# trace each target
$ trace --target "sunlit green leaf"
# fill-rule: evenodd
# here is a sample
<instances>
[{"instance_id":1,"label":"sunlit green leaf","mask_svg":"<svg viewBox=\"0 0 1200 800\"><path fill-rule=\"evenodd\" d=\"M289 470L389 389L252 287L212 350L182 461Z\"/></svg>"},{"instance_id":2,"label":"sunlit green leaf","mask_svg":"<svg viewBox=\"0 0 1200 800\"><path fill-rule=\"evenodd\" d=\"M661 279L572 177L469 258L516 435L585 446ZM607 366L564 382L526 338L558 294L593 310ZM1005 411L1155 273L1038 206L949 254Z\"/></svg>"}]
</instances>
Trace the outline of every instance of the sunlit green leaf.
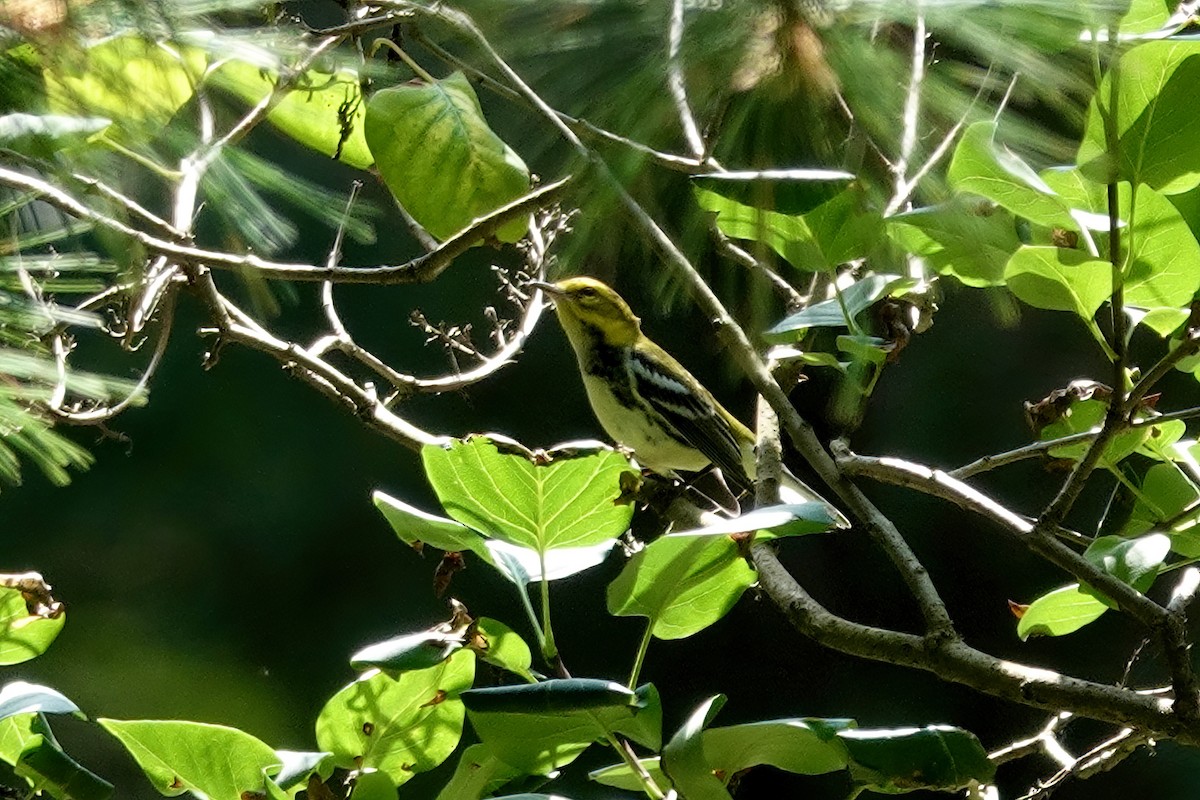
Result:
<instances>
[{"instance_id":1,"label":"sunlit green leaf","mask_svg":"<svg viewBox=\"0 0 1200 800\"><path fill-rule=\"evenodd\" d=\"M474 637L467 643L485 661L527 679L532 680L530 669L532 664L532 655L528 644L512 628L497 620L481 616L475 623L473 630Z\"/></svg>"},{"instance_id":2,"label":"sunlit green leaf","mask_svg":"<svg viewBox=\"0 0 1200 800\"><path fill-rule=\"evenodd\" d=\"M472 86L460 71L433 83L410 83L378 91L368 102L365 119L365 138L385 183L406 210L435 237L443 240L469 225L471 221L527 193L530 187L529 170L519 156L487 124ZM501 228L496 236L503 241L515 241L525 234L526 220L519 219Z\"/></svg>"},{"instance_id":3,"label":"sunlit green leaf","mask_svg":"<svg viewBox=\"0 0 1200 800\"><path fill-rule=\"evenodd\" d=\"M373 502L403 542L418 549L426 544L441 550L453 552L470 551L475 553L486 561L491 561L491 556L485 545L485 539L477 532L459 522L425 512L381 491L375 491L372 495Z\"/></svg>"},{"instance_id":4,"label":"sunlit green leaf","mask_svg":"<svg viewBox=\"0 0 1200 800\"><path fill-rule=\"evenodd\" d=\"M1010 259L1005 271L1005 282L1014 295L1031 306L1048 310L1072 312L1089 321L1112 293L1112 266L1106 262L1095 259L1080 251L1048 246L1022 246Z\"/></svg>"},{"instance_id":5,"label":"sunlit green leaf","mask_svg":"<svg viewBox=\"0 0 1200 800\"><path fill-rule=\"evenodd\" d=\"M1074 632L1098 619L1108 610L1108 606L1076 584L1070 584L1042 595L1029 604L1018 623L1017 634L1023 641L1032 636L1062 636Z\"/></svg>"},{"instance_id":6,"label":"sunlit green leaf","mask_svg":"<svg viewBox=\"0 0 1200 800\"><path fill-rule=\"evenodd\" d=\"M724 695L716 695L703 702L687 718L662 751L661 766L681 795L691 800L730 800L731 796L723 783L713 773L712 766L706 761L703 733L727 700Z\"/></svg>"},{"instance_id":7,"label":"sunlit green leaf","mask_svg":"<svg viewBox=\"0 0 1200 800\"><path fill-rule=\"evenodd\" d=\"M31 659L43 653L58 635L66 621L65 611L53 616L31 614L25 599L19 590L0 587L0 665L17 664Z\"/></svg>"},{"instance_id":8,"label":"sunlit green leaf","mask_svg":"<svg viewBox=\"0 0 1200 800\"><path fill-rule=\"evenodd\" d=\"M123 744L158 791L166 796L175 796L189 790L212 800L242 800L245 794L263 794L266 774L282 764L273 749L249 734L229 727L186 721L122 720L102 719L98 723Z\"/></svg>"},{"instance_id":9,"label":"sunlit green leaf","mask_svg":"<svg viewBox=\"0 0 1200 800\"><path fill-rule=\"evenodd\" d=\"M967 286L978 287L1003 285L1005 268L1009 260L1021 245L1012 212L989 203L958 197L948 202L895 215L888 219L888 231L894 239L912 253L919 255L940 274L954 276Z\"/></svg>"},{"instance_id":10,"label":"sunlit green leaf","mask_svg":"<svg viewBox=\"0 0 1200 800\"><path fill-rule=\"evenodd\" d=\"M816 775L843 769L847 766L847 750L837 733L854 727L853 720L797 719L779 719L708 729L702 735L705 760L719 774L732 776L754 766L767 765L797 774Z\"/></svg>"},{"instance_id":11,"label":"sunlit green leaf","mask_svg":"<svg viewBox=\"0 0 1200 800\"><path fill-rule=\"evenodd\" d=\"M1052 591L1038 598L1028 606L1018 624L1017 632L1023 641L1031 636L1060 636L1069 634L1096 620L1115 604L1091 588L1076 583ZM1154 581L1170 547L1170 538L1161 534L1152 534L1135 539L1127 539L1116 536L1101 537L1095 540L1084 553L1085 557L1110 575L1132 586L1140 592L1146 591Z\"/></svg>"},{"instance_id":12,"label":"sunlit green leaf","mask_svg":"<svg viewBox=\"0 0 1200 800\"><path fill-rule=\"evenodd\" d=\"M362 170L370 167L374 161L363 134L366 111L361 98L359 76L348 68L332 73L310 69L293 84L291 89L280 97L267 115L267 120L296 141L325 155ZM278 70L261 68L247 62L234 59L225 62L207 78L216 85L238 96L251 105L257 104L273 92L278 81Z\"/></svg>"},{"instance_id":13,"label":"sunlit green leaf","mask_svg":"<svg viewBox=\"0 0 1200 800\"><path fill-rule=\"evenodd\" d=\"M499 759L486 744L473 744L461 754L454 773L438 795L436 800L475 800L489 795L515 778L519 777L522 772Z\"/></svg>"},{"instance_id":14,"label":"sunlit green leaf","mask_svg":"<svg viewBox=\"0 0 1200 800\"><path fill-rule=\"evenodd\" d=\"M613 450L559 455L546 463L536 461L519 452L501 451L494 442L480 436L443 447L430 445L421 450L427 475L448 515L484 535L540 555L567 548L602 548L626 530L633 512L632 504L618 502L622 493L619 476L630 471L628 459ZM492 549L493 559L503 550Z\"/></svg>"},{"instance_id":15,"label":"sunlit green leaf","mask_svg":"<svg viewBox=\"0 0 1200 800\"><path fill-rule=\"evenodd\" d=\"M333 696L319 714L316 725L317 747L333 754L336 763L347 768L371 768L386 773L396 785L406 782L416 774L436 767L454 751L461 737L464 711L459 695L471 685L474 677L474 653L460 650L444 662L427 669L404 672L396 679L380 673L356 681Z\"/></svg>"},{"instance_id":16,"label":"sunlit green leaf","mask_svg":"<svg viewBox=\"0 0 1200 800\"><path fill-rule=\"evenodd\" d=\"M802 215L793 215L746 205L710 190L696 187L695 194L700 207L707 211L716 212L718 230L733 238L760 242L769 247L798 269L815 271L832 270L842 263L867 255L881 234L881 221L877 212L865 208L861 191L851 187Z\"/></svg>"},{"instance_id":17,"label":"sunlit green leaf","mask_svg":"<svg viewBox=\"0 0 1200 800\"><path fill-rule=\"evenodd\" d=\"M956 147L948 172L948 178L952 186L960 191L974 193L990 199L1017 215L1042 224L1074 229L1079 224L1070 216L1068 204L1027 164L1007 148L995 141L996 125L992 122L978 122L969 127Z\"/></svg>"},{"instance_id":18,"label":"sunlit green leaf","mask_svg":"<svg viewBox=\"0 0 1200 800\"><path fill-rule=\"evenodd\" d=\"M139 129L157 133L192 96L205 67L206 58L201 51L166 42L156 42L137 35L126 35L99 41L82 50L63 46L43 71L50 107L60 113L71 114L80 113L112 120L114 126L128 136Z\"/></svg>"},{"instance_id":19,"label":"sunlit green leaf","mask_svg":"<svg viewBox=\"0 0 1200 800\"><path fill-rule=\"evenodd\" d=\"M666 535L655 540L633 556L607 590L608 613L618 616L643 616L648 618L653 634L659 639L676 639L690 636L711 625L728 613L743 593L755 581L755 573L746 563L735 542L725 535L707 536Z\"/></svg>"},{"instance_id":20,"label":"sunlit green leaf","mask_svg":"<svg viewBox=\"0 0 1200 800\"><path fill-rule=\"evenodd\" d=\"M1190 145L1192 134L1200 122L1200 107L1194 101L1195 88L1200 82L1200 42L1164 40L1140 44L1123 54L1115 71L1118 76L1118 108L1115 117L1116 132L1119 137L1117 175L1124 180L1149 186L1166 194L1184 192L1200 184L1200 152ZM1109 158L1101 107L1111 103L1113 73L1110 69L1091 103L1086 127L1077 160L1084 172L1098 182L1107 182L1109 175Z\"/></svg>"}]
</instances>

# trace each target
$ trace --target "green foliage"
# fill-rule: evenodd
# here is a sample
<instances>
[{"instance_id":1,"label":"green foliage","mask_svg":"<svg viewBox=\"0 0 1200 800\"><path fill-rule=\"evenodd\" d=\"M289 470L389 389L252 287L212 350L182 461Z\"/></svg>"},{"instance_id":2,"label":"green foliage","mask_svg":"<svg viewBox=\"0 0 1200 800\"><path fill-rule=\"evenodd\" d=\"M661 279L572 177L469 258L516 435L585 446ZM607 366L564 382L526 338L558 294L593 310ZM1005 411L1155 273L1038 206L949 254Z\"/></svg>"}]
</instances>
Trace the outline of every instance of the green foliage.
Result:
<instances>
[{"instance_id":1,"label":"green foliage","mask_svg":"<svg viewBox=\"0 0 1200 800\"><path fill-rule=\"evenodd\" d=\"M1096 620L1116 604L1089 587L1073 584L1052 591L1038 598L1025 609L1018 623L1017 632L1022 640L1035 636L1062 636L1073 632ZM1132 586L1140 592L1148 590L1158 575L1171 547L1170 538L1162 534L1150 534L1134 539L1127 539L1117 536L1101 537L1093 541L1083 555L1108 574Z\"/></svg>"},{"instance_id":2,"label":"green foliage","mask_svg":"<svg viewBox=\"0 0 1200 800\"><path fill-rule=\"evenodd\" d=\"M473 88L461 72L437 81L396 86L378 92L368 101L365 118L365 137L374 159L390 190L413 217L435 237L443 240L469 225L471 221L521 196L529 190L530 172L517 153L489 128ZM497 236L501 241L514 242L524 236L526 221L517 220L499 229Z\"/></svg>"},{"instance_id":3,"label":"green foliage","mask_svg":"<svg viewBox=\"0 0 1200 800\"><path fill-rule=\"evenodd\" d=\"M65 612L46 614L31 611L21 591L8 588L0 588L0 665L18 664L41 655L60 633L65 622Z\"/></svg>"},{"instance_id":4,"label":"green foliage","mask_svg":"<svg viewBox=\"0 0 1200 800\"><path fill-rule=\"evenodd\" d=\"M441 800L473 800L502 791L513 800L556 795L521 793L524 778L547 779L598 742L623 762L592 773L594 781L658 798L672 791L688 800L727 800L737 773L762 765L801 775L845 772L857 792L955 791L994 779L994 766L973 733L945 726L859 730L850 719L770 719L714 728L718 695L694 710L664 745L663 699L653 684L637 686L649 640L698 636L728 613L758 577L745 555L750 544L831 530L831 515L819 504L765 508L694 531L664 534L646 544L632 541L637 475L618 451L537 452L484 436L427 447L421 453L428 479L446 516L433 515L379 491L373 501L403 543L474 556L517 588L547 673L567 674L553 637L550 583L598 566L625 536L631 552L606 590L607 612L646 618L646 629L627 687L599 677L549 677L510 623L488 617L464 618L362 647L348 664L363 674L328 700L316 720L314 753L278 752L249 733L197 722L105 719L103 725L166 796L190 793L211 800L280 799L338 775L356 800L390 800L414 776L460 754ZM821 300L796 310L765 332L765 339L794 346L805 363L837 367L865 394L919 325L879 319L930 295L935 273L969 287L1005 290L1031 308L1061 313L1084 326L1134 391L1154 364L1135 364L1108 313L1126 315L1185 358L1160 363L1200 375L1191 305L1200 286L1200 151L1191 144L1199 125L1200 46L1188 39L1112 45L1118 60L1102 64L1075 164L1036 169L1053 147L1021 138L1008 113L984 121L959 95L925 122L905 163L932 143L940 122L964 123L945 172L911 195L885 202L880 167L860 152L837 159L855 172L790 173L805 201L782 211L774 188L730 188L742 179L697 178L688 206L726 237L756 243L768 267L777 255L816 288ZM196 154L207 166L198 192L250 251L282 250L297 241L302 229L266 198L280 197L352 239L372 241L372 226L344 212L340 197L236 145L243 131L215 151L181 116L199 108L206 125L229 109L207 105L216 88L243 111L257 104L280 135L360 172L374 168L406 211L437 239L445 240L530 189L530 168L491 128L463 71L372 92L367 65L334 59L293 72L292 61L246 39L225 55L223 34L161 40L125 31L90 44L62 36L62 47L21 57L41 74L36 107L0 117L0 147L18 152L17 164L71 185L67 158L95 159L111 176L136 163L136 181L177 184ZM101 320L26 291L30 274L41 293L97 291L145 260L141 246L112 232L66 222L59 231L15 225L0 262L0 477L19 478L18 455L32 459L57 483L87 454L51 430L45 408L59 387L76 397L115 400L134 388L128 383L60 368L49 339L63 325L105 330ZM1097 460L1131 494L1132 511L1082 554L1106 574L1146 593L1160 574L1200 555L1193 507L1200 492L1192 470L1200 444L1186 439L1183 423L1155 425L1151 402L1123 410L1135 426L1117 433ZM45 714L78 712L75 704L48 688L15 683L0 690L0 757L34 788L59 799L100 800L112 788L67 757L50 733ZM1116 12L1063 3L1063 8L978 7L949 40L995 57L1016 31L1020 53L1012 57L1033 72L1068 53ZM741 10L756 29L741 30L742 64L715 31L710 67L721 68L700 108L733 106L763 85L800 107L782 84L793 73L809 27ZM1020 638L1067 635L1101 617L1114 601L1079 583L1036 598L1016 626ZM45 652L65 618L31 613L23 595L0 591L0 664L15 664ZM1107 396L1076 398L1037 434L1041 441L1088 433L1106 424L1111 402ZM1168 20L1158 0L1136 0L1120 10L1124 34L1151 33ZM894 69L847 76L842 102L894 84ZM890 94L877 108L867 104L844 139L901 109ZM884 8L871 37L908 25L911 8ZM1046 446L1049 457L1079 462L1089 442ZM34 195L1 198L5 220L36 205ZM527 233L523 218L500 229L497 238L512 243ZM604 9L639 21L656 9ZM123 222L137 211L96 205ZM461 748L468 718L480 743ZM636 24L622 28L636 45L645 34ZM927 8L932 26L946 10ZM478 670L479 659L506 672Z\"/></svg>"},{"instance_id":5,"label":"green foliage","mask_svg":"<svg viewBox=\"0 0 1200 800\"><path fill-rule=\"evenodd\" d=\"M697 187L694 192L701 209L716 213L717 228L731 238L755 241L768 246L797 269L815 271L832 271L845 262L867 255L875 244L880 232L880 219L878 213L866 207L862 190L853 185L827 201L802 215L792 215L745 205L711 190Z\"/></svg>"},{"instance_id":6,"label":"green foliage","mask_svg":"<svg viewBox=\"0 0 1200 800\"><path fill-rule=\"evenodd\" d=\"M277 771L281 763L274 750L251 735L229 727L194 722L172 721L99 719L98 723L121 742L137 762L156 789L165 796L175 796L188 792L216 800L241 800L245 794L260 795L265 793L269 774Z\"/></svg>"},{"instance_id":7,"label":"green foliage","mask_svg":"<svg viewBox=\"0 0 1200 800\"><path fill-rule=\"evenodd\" d=\"M362 99L358 74L350 69L342 69L332 72L310 69L292 81L289 89L280 97L267 114L267 121L298 142L326 156L360 169L368 169L374 162L363 133L366 110ZM280 81L279 66L268 69L243 61L234 59L223 62L208 78L214 85L235 95L251 105L259 103L277 92Z\"/></svg>"},{"instance_id":8,"label":"green foliage","mask_svg":"<svg viewBox=\"0 0 1200 800\"><path fill-rule=\"evenodd\" d=\"M318 746L331 754L331 761L338 766L349 769L374 769L387 775L395 786L408 781L414 774L431 769L444 761L456 748L462 733L464 709L460 696L473 682L475 671L474 653L463 651L434 666L403 672L396 679L382 673L367 675L343 689L327 702L317 719L316 734Z\"/></svg>"}]
</instances>

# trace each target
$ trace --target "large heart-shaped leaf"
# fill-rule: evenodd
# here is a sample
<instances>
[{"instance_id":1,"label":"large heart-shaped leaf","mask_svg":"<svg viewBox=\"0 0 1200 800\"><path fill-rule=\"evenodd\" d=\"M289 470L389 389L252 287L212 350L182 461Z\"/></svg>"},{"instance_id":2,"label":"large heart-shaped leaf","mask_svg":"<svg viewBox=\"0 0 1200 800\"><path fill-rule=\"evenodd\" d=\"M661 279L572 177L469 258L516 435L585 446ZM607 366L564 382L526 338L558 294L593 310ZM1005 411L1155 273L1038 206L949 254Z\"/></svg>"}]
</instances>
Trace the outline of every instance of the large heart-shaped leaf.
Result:
<instances>
[{"instance_id":1,"label":"large heart-shaped leaf","mask_svg":"<svg viewBox=\"0 0 1200 800\"><path fill-rule=\"evenodd\" d=\"M480 436L445 446L427 446L421 451L427 475L447 513L459 522L493 539L533 552L540 557L559 549L601 548L626 531L634 508L622 500L621 475L631 472L627 458L614 451L573 452L542 460L517 452L501 451L493 441ZM577 564L586 564L589 560L581 557ZM498 551L491 549L493 560ZM512 555L519 562L519 552ZM519 568L527 572L528 564ZM556 577L571 573L562 571Z\"/></svg>"},{"instance_id":2,"label":"large heart-shaped leaf","mask_svg":"<svg viewBox=\"0 0 1200 800\"><path fill-rule=\"evenodd\" d=\"M444 240L469 225L475 219L529 192L530 172L520 157L487 124L473 87L460 71L445 78L431 83L411 83L378 91L368 102L365 120L365 138L378 168L390 190L409 213L436 238ZM500 228L496 235L503 241L516 241L524 235L527 225L523 218Z\"/></svg>"}]
</instances>

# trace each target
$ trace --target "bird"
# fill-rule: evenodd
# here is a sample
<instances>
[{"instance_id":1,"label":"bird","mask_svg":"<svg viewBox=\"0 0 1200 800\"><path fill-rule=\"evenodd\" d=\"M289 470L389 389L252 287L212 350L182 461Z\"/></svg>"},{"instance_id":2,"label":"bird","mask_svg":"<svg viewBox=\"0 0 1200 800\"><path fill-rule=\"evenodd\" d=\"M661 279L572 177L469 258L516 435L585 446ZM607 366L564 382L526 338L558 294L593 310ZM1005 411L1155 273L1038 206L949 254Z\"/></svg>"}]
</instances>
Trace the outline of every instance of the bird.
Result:
<instances>
[{"instance_id":1,"label":"bird","mask_svg":"<svg viewBox=\"0 0 1200 800\"><path fill-rule=\"evenodd\" d=\"M712 393L679 362L642 332L640 319L616 290L591 277L570 277L557 282L531 281L530 285L544 291L552 301L557 316L576 357L590 405L604 430L613 440L632 451L638 463L653 472L674 478L678 472L698 472L714 465L734 488L752 492L756 469L755 434L722 406ZM843 514L786 470L781 482L781 495L789 502L821 501L840 528L848 525Z\"/></svg>"}]
</instances>

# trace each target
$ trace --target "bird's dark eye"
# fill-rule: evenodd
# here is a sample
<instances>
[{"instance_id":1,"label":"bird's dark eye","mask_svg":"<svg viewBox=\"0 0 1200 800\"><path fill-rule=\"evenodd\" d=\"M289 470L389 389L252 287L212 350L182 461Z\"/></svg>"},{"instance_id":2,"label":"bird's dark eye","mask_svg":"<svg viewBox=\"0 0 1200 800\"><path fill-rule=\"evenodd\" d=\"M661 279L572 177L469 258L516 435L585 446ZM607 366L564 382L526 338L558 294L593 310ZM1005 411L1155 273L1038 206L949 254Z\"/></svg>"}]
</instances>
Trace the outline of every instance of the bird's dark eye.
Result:
<instances>
[{"instance_id":1,"label":"bird's dark eye","mask_svg":"<svg viewBox=\"0 0 1200 800\"><path fill-rule=\"evenodd\" d=\"M591 287L583 287L578 290L577 294L583 298L591 298L596 297L597 293L595 289Z\"/></svg>"}]
</instances>

